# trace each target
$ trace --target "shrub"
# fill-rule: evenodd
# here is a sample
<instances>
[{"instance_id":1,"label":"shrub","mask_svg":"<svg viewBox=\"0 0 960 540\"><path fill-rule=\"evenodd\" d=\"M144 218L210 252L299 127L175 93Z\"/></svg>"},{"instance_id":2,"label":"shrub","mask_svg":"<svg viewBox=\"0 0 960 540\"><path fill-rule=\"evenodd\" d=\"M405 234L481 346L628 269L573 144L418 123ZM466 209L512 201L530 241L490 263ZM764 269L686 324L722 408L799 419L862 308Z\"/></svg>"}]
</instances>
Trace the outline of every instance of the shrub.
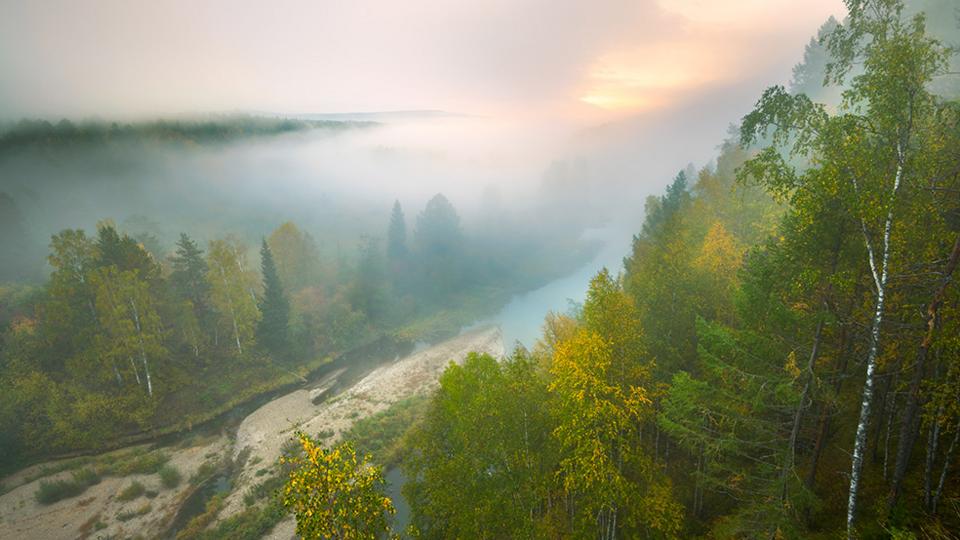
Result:
<instances>
[{"instance_id":1,"label":"shrub","mask_svg":"<svg viewBox=\"0 0 960 540\"><path fill-rule=\"evenodd\" d=\"M82 493L90 486L99 483L100 479L99 475L91 469L83 469L73 473L71 480L41 481L39 488L35 494L35 498L38 503L46 505L51 504L60 500L76 496Z\"/></svg>"},{"instance_id":2,"label":"shrub","mask_svg":"<svg viewBox=\"0 0 960 540\"><path fill-rule=\"evenodd\" d=\"M402 442L403 436L407 429L421 418L426 408L428 400L422 397L411 397L395 403L385 410L360 420L353 425L343 436L343 440L354 441L360 454L370 454L380 464L389 467L399 462L402 454Z\"/></svg>"},{"instance_id":3,"label":"shrub","mask_svg":"<svg viewBox=\"0 0 960 540\"><path fill-rule=\"evenodd\" d=\"M139 497L145 493L145 488L140 482L134 481L121 491L117 498L120 501L130 501Z\"/></svg>"},{"instance_id":4,"label":"shrub","mask_svg":"<svg viewBox=\"0 0 960 540\"><path fill-rule=\"evenodd\" d=\"M192 538L203 540L256 540L262 538L278 523L287 515L287 511L278 500L270 500L265 506L261 507L248 508L241 512L225 519L214 528L202 531Z\"/></svg>"},{"instance_id":5,"label":"shrub","mask_svg":"<svg viewBox=\"0 0 960 540\"><path fill-rule=\"evenodd\" d=\"M210 461L206 461L200 465L197 470L190 478L190 483L194 485L199 485L216 473L218 469L218 465Z\"/></svg>"},{"instance_id":6,"label":"shrub","mask_svg":"<svg viewBox=\"0 0 960 540\"><path fill-rule=\"evenodd\" d=\"M150 503L147 503L142 506L134 510L130 511L124 511L117 514L117 520L123 522L127 521L136 517L141 516L148 513L152 510Z\"/></svg>"},{"instance_id":7,"label":"shrub","mask_svg":"<svg viewBox=\"0 0 960 540\"><path fill-rule=\"evenodd\" d=\"M199 537L216 518L223 505L224 496L220 495L215 495L207 501L204 513L198 515L189 521L186 526L177 533L176 540L184 540L193 539Z\"/></svg>"},{"instance_id":8,"label":"shrub","mask_svg":"<svg viewBox=\"0 0 960 540\"><path fill-rule=\"evenodd\" d=\"M287 457L291 457L299 455L303 451L300 443L297 439L290 438L283 443L281 447L281 456Z\"/></svg>"},{"instance_id":9,"label":"shrub","mask_svg":"<svg viewBox=\"0 0 960 540\"><path fill-rule=\"evenodd\" d=\"M82 469L72 474L73 481L88 487L99 483L101 479L99 474L92 469Z\"/></svg>"},{"instance_id":10,"label":"shrub","mask_svg":"<svg viewBox=\"0 0 960 540\"><path fill-rule=\"evenodd\" d=\"M56 481L41 481L39 488L35 493L35 498L38 503L48 505L63 499L73 497L82 493L83 489L74 483L67 480L60 480Z\"/></svg>"},{"instance_id":11,"label":"shrub","mask_svg":"<svg viewBox=\"0 0 960 540\"><path fill-rule=\"evenodd\" d=\"M170 489L177 487L179 485L182 478L181 474L178 469L171 465L168 464L161 467L158 472L162 484L165 488Z\"/></svg>"},{"instance_id":12,"label":"shrub","mask_svg":"<svg viewBox=\"0 0 960 540\"><path fill-rule=\"evenodd\" d=\"M249 507L260 501L274 501L278 500L278 495L285 482L285 478L282 474L270 477L250 488L244 495L244 503Z\"/></svg>"},{"instance_id":13,"label":"shrub","mask_svg":"<svg viewBox=\"0 0 960 540\"><path fill-rule=\"evenodd\" d=\"M169 461L169 456L160 452L153 452L142 454L118 463L113 467L113 473L119 476L127 476L133 474L152 474L158 472L161 467Z\"/></svg>"}]
</instances>

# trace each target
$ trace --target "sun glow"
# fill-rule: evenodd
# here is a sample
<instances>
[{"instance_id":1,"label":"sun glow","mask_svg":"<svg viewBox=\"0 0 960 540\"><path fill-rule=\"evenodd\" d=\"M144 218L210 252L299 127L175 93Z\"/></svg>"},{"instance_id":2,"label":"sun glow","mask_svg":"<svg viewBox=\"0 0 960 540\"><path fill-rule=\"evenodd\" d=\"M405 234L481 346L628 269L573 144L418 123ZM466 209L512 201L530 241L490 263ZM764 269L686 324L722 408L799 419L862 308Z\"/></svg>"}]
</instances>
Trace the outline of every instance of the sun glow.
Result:
<instances>
[{"instance_id":1,"label":"sun glow","mask_svg":"<svg viewBox=\"0 0 960 540\"><path fill-rule=\"evenodd\" d=\"M675 93L718 79L720 75L714 70L719 60L714 53L704 50L696 42L666 42L653 44L631 50L608 53L597 60L588 74L580 101L606 110L641 110L663 105Z\"/></svg>"},{"instance_id":2,"label":"sun glow","mask_svg":"<svg viewBox=\"0 0 960 540\"><path fill-rule=\"evenodd\" d=\"M670 22L676 26L675 32L665 35L654 31L636 36L636 41L618 43L617 47L605 51L588 64L575 95L580 102L605 111L629 113L667 106L700 89L734 82L751 72L778 61L781 56L775 48L798 47L808 38L798 35L795 44L786 45L773 39L783 28L783 20L809 20L803 27L818 25L831 13L842 7L838 0L811 0L809 4L785 0L740 0L724 2L713 0L658 0L657 4Z\"/></svg>"}]
</instances>

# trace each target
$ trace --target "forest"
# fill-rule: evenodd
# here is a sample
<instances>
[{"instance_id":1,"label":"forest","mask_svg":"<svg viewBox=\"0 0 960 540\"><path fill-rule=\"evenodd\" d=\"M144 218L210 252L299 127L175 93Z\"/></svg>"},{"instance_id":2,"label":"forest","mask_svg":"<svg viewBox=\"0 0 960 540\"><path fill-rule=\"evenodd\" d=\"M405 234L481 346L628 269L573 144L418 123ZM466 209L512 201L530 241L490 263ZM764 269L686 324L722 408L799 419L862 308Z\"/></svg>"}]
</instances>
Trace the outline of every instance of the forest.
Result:
<instances>
[{"instance_id":1,"label":"forest","mask_svg":"<svg viewBox=\"0 0 960 540\"><path fill-rule=\"evenodd\" d=\"M377 237L361 238L355 256L323 261L315 239L292 222L283 223L253 246L234 234L202 244L184 232L166 254L156 236L146 232L132 237L111 221L100 221L91 235L81 229L67 229L51 237L48 262L52 272L43 285L11 284L1 288L3 332L0 378L3 467L7 469L44 458L101 449L191 428L250 398L300 380L341 353L387 336L400 341L437 340L505 302L511 294L549 276L550 269L531 264L524 273L514 251L484 252L482 259L467 239L455 207L441 193L431 198L410 227L399 201L385 218L384 243ZM589 246L570 245L574 263ZM567 255L550 259L562 266ZM502 269L509 262L516 271Z\"/></svg>"},{"instance_id":2,"label":"forest","mask_svg":"<svg viewBox=\"0 0 960 540\"><path fill-rule=\"evenodd\" d=\"M403 466L411 480L404 488L414 516L408 533L422 538L955 538L960 528L960 478L957 461L960 420L956 269L960 256L960 122L957 83L943 85L942 77L955 77L956 51L927 32L923 14L908 15L896 0L850 1L845 21L828 20L795 71L793 87L770 86L720 150L715 167L679 173L662 196L647 199L644 223L622 268L597 273L581 306L547 317L542 338L532 350L518 348L504 361L478 354L446 370L420 421L404 436ZM350 443L326 451L304 433L300 436L308 457L291 476L283 500L298 513L298 533L323 537L360 537L389 529L379 505L367 506L359 493L376 494L377 479L312 484L321 493L337 493L331 505L305 499L312 471L365 475ZM365 534L331 516L339 511L371 518L359 523ZM333 513L317 518L305 513L313 507ZM832 93L835 103L816 100Z\"/></svg>"},{"instance_id":3,"label":"forest","mask_svg":"<svg viewBox=\"0 0 960 540\"><path fill-rule=\"evenodd\" d=\"M68 217L43 212L70 205L36 196L45 189L77 189L68 175L21 182L0 193L0 249L23 256L0 258L0 468L16 481L0 487L0 496L43 510L85 506L106 490L78 499L107 475L124 487L80 527L79 537L123 529L177 497L176 508L149 532L165 538L301 538L798 539L948 539L960 537L960 185L960 9L949 0L845 0L846 16L827 19L808 42L788 84L768 86L728 131L708 165L683 167L635 212L631 245L620 262L593 272L584 296L548 313L534 342L505 343L487 317L594 260L601 247L585 233L606 222L597 186L545 175L529 211L490 188L468 218L441 192L417 203L343 197L332 187L315 201L291 201L287 217L264 209L270 189L229 197L217 214L218 184L177 183L177 209L151 222L134 208L119 225L106 214L52 234L42 263L36 239ZM148 178L124 182L102 172L171 163L170 155L242 141L379 129L377 123L233 117L205 121L123 124L23 121L0 131L0 169L33 178L25 164L39 154L67 163L90 152L91 190L111 209L110 192L148 190ZM384 343L404 349L338 387L354 356ZM161 143L164 152L144 151L139 166L115 156ZM628 194L603 193L617 209ZM184 456L194 450L207 460L197 467Z\"/></svg>"}]
</instances>

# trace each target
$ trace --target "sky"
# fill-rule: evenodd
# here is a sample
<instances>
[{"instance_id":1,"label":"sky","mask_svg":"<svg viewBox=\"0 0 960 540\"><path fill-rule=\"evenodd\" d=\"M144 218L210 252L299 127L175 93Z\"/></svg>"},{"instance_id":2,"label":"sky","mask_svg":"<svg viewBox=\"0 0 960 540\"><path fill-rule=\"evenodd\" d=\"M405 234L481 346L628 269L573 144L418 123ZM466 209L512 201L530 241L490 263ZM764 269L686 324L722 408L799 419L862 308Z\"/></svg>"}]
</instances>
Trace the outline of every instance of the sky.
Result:
<instances>
[{"instance_id":1,"label":"sky","mask_svg":"<svg viewBox=\"0 0 960 540\"><path fill-rule=\"evenodd\" d=\"M318 0L227 1L219 0L0 0L0 118L38 117L123 118L238 111L301 113L434 109L481 116L546 117L594 121L683 107L715 92L755 95L767 84L785 83L805 44L828 15L843 17L842 0L409 0L400 1Z\"/></svg>"}]
</instances>

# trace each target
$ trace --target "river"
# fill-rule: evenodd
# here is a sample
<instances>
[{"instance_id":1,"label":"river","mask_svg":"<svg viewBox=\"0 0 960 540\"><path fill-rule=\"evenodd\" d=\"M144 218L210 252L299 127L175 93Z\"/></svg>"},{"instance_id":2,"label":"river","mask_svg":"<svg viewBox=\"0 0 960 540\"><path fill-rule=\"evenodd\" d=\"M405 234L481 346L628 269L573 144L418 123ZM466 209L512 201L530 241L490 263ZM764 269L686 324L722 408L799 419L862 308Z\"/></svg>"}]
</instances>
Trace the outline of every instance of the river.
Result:
<instances>
[{"instance_id":1,"label":"river","mask_svg":"<svg viewBox=\"0 0 960 540\"><path fill-rule=\"evenodd\" d=\"M503 333L505 344L510 351L516 342L528 348L532 347L540 336L544 319L549 312L567 312L571 302L581 303L584 299L591 279L599 270L605 267L615 274L621 270L623 257L629 254L632 238L629 234L612 226L608 227L587 229L581 234L584 240L602 242L602 247L592 260L567 276L553 281L539 288L516 296L494 316L477 323L477 326L492 324L499 326Z\"/></svg>"}]
</instances>

